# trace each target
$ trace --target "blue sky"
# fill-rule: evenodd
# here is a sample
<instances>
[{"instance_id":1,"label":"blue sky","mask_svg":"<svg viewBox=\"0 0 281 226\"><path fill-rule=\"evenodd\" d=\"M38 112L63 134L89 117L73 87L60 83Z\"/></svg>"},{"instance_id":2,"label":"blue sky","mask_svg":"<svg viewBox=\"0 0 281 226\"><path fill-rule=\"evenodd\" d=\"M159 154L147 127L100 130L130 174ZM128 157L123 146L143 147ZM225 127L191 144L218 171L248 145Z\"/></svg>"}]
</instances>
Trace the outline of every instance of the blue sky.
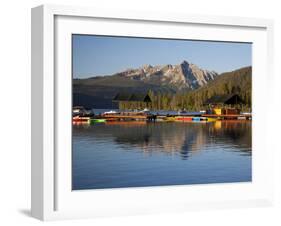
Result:
<instances>
[{"instance_id":1,"label":"blue sky","mask_svg":"<svg viewBox=\"0 0 281 226\"><path fill-rule=\"evenodd\" d=\"M185 60L198 66L203 69L213 70L219 73L234 70L252 64L252 45L248 43L214 42L206 41L176 40L139 38L117 37L86 35L73 35L73 78L84 78L101 75L108 75L125 70L129 68L137 68L145 64L157 65L172 64L178 64Z\"/></svg>"}]
</instances>

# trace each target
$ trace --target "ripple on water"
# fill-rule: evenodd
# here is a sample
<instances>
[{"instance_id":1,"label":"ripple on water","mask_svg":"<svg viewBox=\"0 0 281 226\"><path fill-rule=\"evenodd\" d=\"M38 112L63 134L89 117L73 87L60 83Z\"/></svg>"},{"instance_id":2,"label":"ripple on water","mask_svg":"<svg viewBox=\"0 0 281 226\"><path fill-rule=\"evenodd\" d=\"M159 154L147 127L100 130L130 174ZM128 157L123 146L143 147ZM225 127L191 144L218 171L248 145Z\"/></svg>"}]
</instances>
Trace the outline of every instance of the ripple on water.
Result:
<instances>
[{"instance_id":1,"label":"ripple on water","mask_svg":"<svg viewBox=\"0 0 281 226\"><path fill-rule=\"evenodd\" d=\"M137 125L114 125L102 124L98 126L89 126L85 127L77 126L73 126L73 189L107 188L183 184L212 183L247 181L251 181L251 157L252 153L251 142L251 123L228 122L224 122L217 125L214 123L203 124L181 123L152 123Z\"/></svg>"}]
</instances>

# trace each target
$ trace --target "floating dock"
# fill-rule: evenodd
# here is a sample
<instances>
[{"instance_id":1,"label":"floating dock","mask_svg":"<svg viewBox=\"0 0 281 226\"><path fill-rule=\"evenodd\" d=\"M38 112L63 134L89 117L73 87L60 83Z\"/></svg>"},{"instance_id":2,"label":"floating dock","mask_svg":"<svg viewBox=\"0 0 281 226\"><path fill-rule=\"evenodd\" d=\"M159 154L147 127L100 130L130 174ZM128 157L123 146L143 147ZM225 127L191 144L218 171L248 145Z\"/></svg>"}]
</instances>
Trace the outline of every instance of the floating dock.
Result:
<instances>
[{"instance_id":1,"label":"floating dock","mask_svg":"<svg viewBox=\"0 0 281 226\"><path fill-rule=\"evenodd\" d=\"M127 120L146 120L148 116L146 115L128 115L118 114L112 115L114 114L110 114L108 115L103 115L102 117L106 119L112 119Z\"/></svg>"},{"instance_id":2,"label":"floating dock","mask_svg":"<svg viewBox=\"0 0 281 226\"><path fill-rule=\"evenodd\" d=\"M146 122L144 121L151 122L211 122L219 120L252 120L252 114L210 114L178 115L167 115L139 113L123 112L122 113L108 114L103 114L99 116L87 117L73 117L73 122L86 122L93 123L126 122L136 122L141 121Z\"/></svg>"},{"instance_id":3,"label":"floating dock","mask_svg":"<svg viewBox=\"0 0 281 226\"><path fill-rule=\"evenodd\" d=\"M252 114L219 114L221 115L213 114L203 114L202 117L216 118L222 120L228 120L232 119L241 120L251 120L252 118Z\"/></svg>"}]
</instances>

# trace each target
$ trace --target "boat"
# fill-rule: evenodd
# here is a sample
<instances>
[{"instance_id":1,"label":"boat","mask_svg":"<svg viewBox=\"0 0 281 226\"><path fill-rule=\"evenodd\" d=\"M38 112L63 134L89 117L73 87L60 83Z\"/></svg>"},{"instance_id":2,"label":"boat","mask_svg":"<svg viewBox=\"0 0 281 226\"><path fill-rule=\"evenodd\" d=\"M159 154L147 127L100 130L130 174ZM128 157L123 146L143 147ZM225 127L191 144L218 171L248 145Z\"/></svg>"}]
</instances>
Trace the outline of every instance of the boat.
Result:
<instances>
[{"instance_id":1,"label":"boat","mask_svg":"<svg viewBox=\"0 0 281 226\"><path fill-rule=\"evenodd\" d=\"M192 121L197 121L195 122L201 121L201 117L192 117ZM202 119L202 121L203 121L203 120Z\"/></svg>"},{"instance_id":2,"label":"boat","mask_svg":"<svg viewBox=\"0 0 281 226\"><path fill-rule=\"evenodd\" d=\"M117 114L119 112L112 110L108 111L103 113L104 114Z\"/></svg>"},{"instance_id":3,"label":"boat","mask_svg":"<svg viewBox=\"0 0 281 226\"><path fill-rule=\"evenodd\" d=\"M167 118L166 116L164 120L169 122L170 121L175 121L177 119L175 117L171 116L167 116Z\"/></svg>"},{"instance_id":4,"label":"boat","mask_svg":"<svg viewBox=\"0 0 281 226\"><path fill-rule=\"evenodd\" d=\"M210 122L214 122L218 120L219 119L215 118L208 117L207 116L206 121Z\"/></svg>"},{"instance_id":5,"label":"boat","mask_svg":"<svg viewBox=\"0 0 281 226\"><path fill-rule=\"evenodd\" d=\"M207 117L193 117L192 122L195 123L210 123L216 121L216 119Z\"/></svg>"},{"instance_id":6,"label":"boat","mask_svg":"<svg viewBox=\"0 0 281 226\"><path fill-rule=\"evenodd\" d=\"M90 118L90 117L75 116L73 118L73 122L89 122Z\"/></svg>"},{"instance_id":7,"label":"boat","mask_svg":"<svg viewBox=\"0 0 281 226\"><path fill-rule=\"evenodd\" d=\"M249 112L241 112L241 115L251 115L253 113Z\"/></svg>"},{"instance_id":8,"label":"boat","mask_svg":"<svg viewBox=\"0 0 281 226\"><path fill-rule=\"evenodd\" d=\"M177 121L192 121L192 118L194 117L177 116L175 119Z\"/></svg>"},{"instance_id":9,"label":"boat","mask_svg":"<svg viewBox=\"0 0 281 226\"><path fill-rule=\"evenodd\" d=\"M105 123L106 121L106 119L90 119L90 122L93 123Z\"/></svg>"},{"instance_id":10,"label":"boat","mask_svg":"<svg viewBox=\"0 0 281 226\"><path fill-rule=\"evenodd\" d=\"M145 113L149 113L151 111L147 108L144 108L141 112Z\"/></svg>"}]
</instances>

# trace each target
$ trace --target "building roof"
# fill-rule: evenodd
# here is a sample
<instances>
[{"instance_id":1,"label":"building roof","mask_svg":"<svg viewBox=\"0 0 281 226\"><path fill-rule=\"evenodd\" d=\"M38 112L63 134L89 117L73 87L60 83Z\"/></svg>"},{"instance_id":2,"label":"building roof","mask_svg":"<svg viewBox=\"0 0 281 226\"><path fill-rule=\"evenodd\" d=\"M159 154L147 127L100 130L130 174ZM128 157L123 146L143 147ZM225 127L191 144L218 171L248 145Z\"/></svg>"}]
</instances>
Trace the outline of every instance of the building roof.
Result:
<instances>
[{"instance_id":1,"label":"building roof","mask_svg":"<svg viewBox=\"0 0 281 226\"><path fill-rule=\"evenodd\" d=\"M204 104L208 105L209 104L240 104L245 102L240 98L240 96L236 94L229 94L227 95L219 95L213 96L206 101L205 102Z\"/></svg>"},{"instance_id":2,"label":"building roof","mask_svg":"<svg viewBox=\"0 0 281 226\"><path fill-rule=\"evenodd\" d=\"M73 106L73 111L74 109L77 110L75 109L80 110L84 110L86 109L82 106Z\"/></svg>"},{"instance_id":3,"label":"building roof","mask_svg":"<svg viewBox=\"0 0 281 226\"><path fill-rule=\"evenodd\" d=\"M151 100L148 94L142 93L126 93L122 92L124 93L118 93L113 99L113 101L128 101L145 102L151 102Z\"/></svg>"}]
</instances>

